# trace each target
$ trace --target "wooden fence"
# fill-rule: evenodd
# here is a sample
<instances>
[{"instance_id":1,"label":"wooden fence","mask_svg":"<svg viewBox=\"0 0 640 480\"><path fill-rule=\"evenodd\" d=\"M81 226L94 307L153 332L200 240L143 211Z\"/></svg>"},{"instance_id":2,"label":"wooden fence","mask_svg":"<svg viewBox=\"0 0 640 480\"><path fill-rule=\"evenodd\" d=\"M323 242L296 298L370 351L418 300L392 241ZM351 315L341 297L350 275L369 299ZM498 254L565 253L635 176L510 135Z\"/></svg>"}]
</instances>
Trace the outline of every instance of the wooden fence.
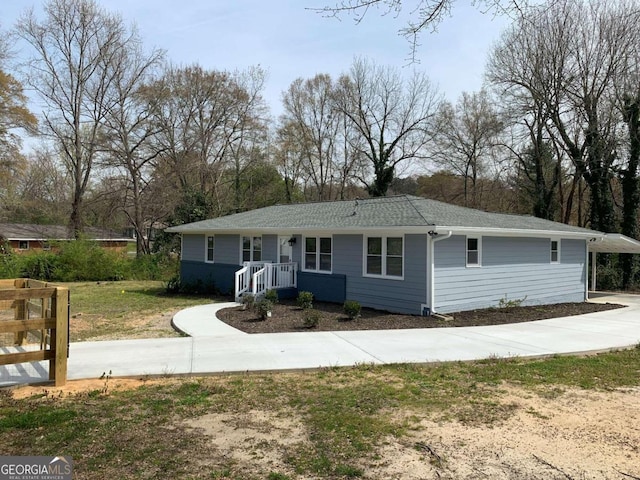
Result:
<instances>
[{"instance_id":1,"label":"wooden fence","mask_svg":"<svg viewBox=\"0 0 640 480\"><path fill-rule=\"evenodd\" d=\"M6 347L0 350L0 365L49 360L49 379L54 380L57 387L66 384L69 330L69 292L66 288L31 279L13 279L11 280L0 280L0 308L14 310L13 319L0 319L0 334L13 334L13 345L10 349Z\"/></svg>"}]
</instances>

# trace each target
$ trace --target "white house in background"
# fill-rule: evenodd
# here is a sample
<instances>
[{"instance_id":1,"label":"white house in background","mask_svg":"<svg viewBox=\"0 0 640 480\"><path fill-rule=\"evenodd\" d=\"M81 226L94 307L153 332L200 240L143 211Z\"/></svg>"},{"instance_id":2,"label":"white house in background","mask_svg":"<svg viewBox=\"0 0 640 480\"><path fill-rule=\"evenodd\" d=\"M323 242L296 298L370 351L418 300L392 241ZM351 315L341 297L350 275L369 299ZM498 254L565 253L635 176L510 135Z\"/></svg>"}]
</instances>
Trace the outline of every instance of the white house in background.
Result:
<instances>
[{"instance_id":1,"label":"white house in background","mask_svg":"<svg viewBox=\"0 0 640 480\"><path fill-rule=\"evenodd\" d=\"M270 288L279 289L281 295L295 295L299 291L311 291L318 300L337 302L354 299L364 306L393 312L415 314L443 313L495 306L502 300L522 300L524 305L578 302L588 299L588 264L590 251L615 251L640 252L640 242L618 235L613 235L528 216L492 213L452 205L419 197L403 195L359 200L279 205L173 227L166 230L182 234L181 278L183 282L204 282L238 297L247 292L259 294Z\"/></svg>"}]
</instances>

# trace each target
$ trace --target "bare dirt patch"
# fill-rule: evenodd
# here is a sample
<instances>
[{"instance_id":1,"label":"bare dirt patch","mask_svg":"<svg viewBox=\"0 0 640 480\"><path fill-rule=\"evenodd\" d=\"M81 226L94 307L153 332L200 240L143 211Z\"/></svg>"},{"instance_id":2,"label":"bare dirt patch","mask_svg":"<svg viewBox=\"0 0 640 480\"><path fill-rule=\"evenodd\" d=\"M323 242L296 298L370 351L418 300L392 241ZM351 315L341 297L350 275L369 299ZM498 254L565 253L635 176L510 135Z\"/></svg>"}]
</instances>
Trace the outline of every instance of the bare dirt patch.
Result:
<instances>
[{"instance_id":1,"label":"bare dirt patch","mask_svg":"<svg viewBox=\"0 0 640 480\"><path fill-rule=\"evenodd\" d=\"M42 396L52 398L58 398L83 394L97 390L106 393L117 391L130 390L138 388L143 385L154 384L164 381L160 379L132 378L95 378L92 379L68 381L64 386L57 387L53 385L27 385L12 387L9 390L13 399L23 399L38 396Z\"/></svg>"},{"instance_id":2,"label":"bare dirt patch","mask_svg":"<svg viewBox=\"0 0 640 480\"><path fill-rule=\"evenodd\" d=\"M494 479L591 479L636 478L640 472L640 430L629 427L640 422L640 390L622 390L608 393L577 390L570 390L559 397L551 400L517 388L509 388L508 394L500 398L499 402L511 402L517 405L514 415L502 423L489 426L464 425L457 422L440 423L429 419L422 419L414 432L399 441L392 438L382 449L381 462L375 467L376 478L431 479L489 478Z\"/></svg>"},{"instance_id":3,"label":"bare dirt patch","mask_svg":"<svg viewBox=\"0 0 640 480\"><path fill-rule=\"evenodd\" d=\"M283 412L275 413L267 411L254 409L243 413L212 413L184 422L187 427L198 430L208 438L209 446L215 450L218 458L222 457L228 462L242 465L243 470L253 470L259 472L276 471L292 473L292 469L285 461L288 449L297 444L306 442L307 433L303 421L291 412Z\"/></svg>"},{"instance_id":4,"label":"bare dirt patch","mask_svg":"<svg viewBox=\"0 0 640 480\"><path fill-rule=\"evenodd\" d=\"M603 480L617 478L637 478L640 474L640 430L631 426L640 424L640 389L628 389L605 393L572 389L553 399L517 387L510 387L496 393L496 401L511 407L515 405L514 413L505 421L490 425L471 425L447 421L436 421L423 412L402 410L387 413L399 421L404 418L414 425L408 434L400 438L390 437L370 456L362 461L364 478L385 480L470 479L522 480L547 479L582 479ZM286 472L291 478L303 478L292 473L285 460L288 448L307 442L308 433L301 418L288 411L286 416L258 410L251 410L246 412L209 414L187 421L188 426L199 430L209 438L209 447L248 474L258 475L270 471Z\"/></svg>"},{"instance_id":5,"label":"bare dirt patch","mask_svg":"<svg viewBox=\"0 0 640 480\"><path fill-rule=\"evenodd\" d=\"M494 308L454 313L452 320L444 321L437 318L395 314L366 308L362 309L361 316L355 320L350 320L343 311L343 305L323 302L314 302L314 309L320 313L319 324L312 330L319 331L369 330L392 329L431 328L494 325L531 321L589 313L623 307L615 304L581 303L567 303L551 305L524 307ZM217 314L219 319L232 326L247 333L270 333L303 331L308 330L303 324L304 311L292 300L281 300L273 309L271 318L262 321L256 311L250 309L244 310L240 307L222 310Z\"/></svg>"}]
</instances>

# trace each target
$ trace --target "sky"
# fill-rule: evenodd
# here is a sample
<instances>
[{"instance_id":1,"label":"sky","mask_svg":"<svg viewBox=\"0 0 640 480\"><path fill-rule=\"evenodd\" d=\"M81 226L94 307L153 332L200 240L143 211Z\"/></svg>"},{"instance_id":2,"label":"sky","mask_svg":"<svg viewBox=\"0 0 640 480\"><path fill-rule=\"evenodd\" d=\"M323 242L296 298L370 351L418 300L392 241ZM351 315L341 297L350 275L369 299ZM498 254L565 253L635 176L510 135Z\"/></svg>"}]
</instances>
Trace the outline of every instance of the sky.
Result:
<instances>
[{"instance_id":1,"label":"sky","mask_svg":"<svg viewBox=\"0 0 640 480\"><path fill-rule=\"evenodd\" d=\"M436 32L423 34L417 53L418 63L409 64L410 45L397 31L403 27L415 1L407 0L401 16L383 15L383 10L371 10L360 24L356 25L352 17L345 15L338 19L325 17L309 9L336 4L330 0L177 0L97 0L106 10L119 13L126 22L136 24L146 46L164 49L170 62L179 65L200 64L204 69L227 70L242 70L258 64L268 71L268 78L264 96L275 118L282 112L281 95L297 77L310 78L319 73L327 73L336 78L347 71L355 57L366 57L379 65L392 66L409 75L415 69L424 71L448 100L455 101L462 92L479 90L482 85L485 61L493 43L508 24L507 18L484 14L467 2L455 2L451 18L446 18ZM43 1L27 0L1 0L0 5L0 26L4 32L15 25L24 10L32 7L41 18ZM20 45L15 45L19 59L21 54Z\"/></svg>"}]
</instances>

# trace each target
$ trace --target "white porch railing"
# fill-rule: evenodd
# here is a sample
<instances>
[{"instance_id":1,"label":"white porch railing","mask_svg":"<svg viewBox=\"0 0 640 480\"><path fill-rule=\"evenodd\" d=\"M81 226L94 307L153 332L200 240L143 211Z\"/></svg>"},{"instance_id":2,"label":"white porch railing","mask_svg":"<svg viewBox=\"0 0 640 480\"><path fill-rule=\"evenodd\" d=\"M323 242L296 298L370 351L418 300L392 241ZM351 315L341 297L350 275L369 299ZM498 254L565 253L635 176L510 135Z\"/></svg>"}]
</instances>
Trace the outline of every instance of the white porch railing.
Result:
<instances>
[{"instance_id":1,"label":"white porch railing","mask_svg":"<svg viewBox=\"0 0 640 480\"><path fill-rule=\"evenodd\" d=\"M293 262L289 263L246 262L243 267L235 273L235 300L239 301L244 293L251 293L257 297L265 294L267 290L297 287L297 263Z\"/></svg>"}]
</instances>

